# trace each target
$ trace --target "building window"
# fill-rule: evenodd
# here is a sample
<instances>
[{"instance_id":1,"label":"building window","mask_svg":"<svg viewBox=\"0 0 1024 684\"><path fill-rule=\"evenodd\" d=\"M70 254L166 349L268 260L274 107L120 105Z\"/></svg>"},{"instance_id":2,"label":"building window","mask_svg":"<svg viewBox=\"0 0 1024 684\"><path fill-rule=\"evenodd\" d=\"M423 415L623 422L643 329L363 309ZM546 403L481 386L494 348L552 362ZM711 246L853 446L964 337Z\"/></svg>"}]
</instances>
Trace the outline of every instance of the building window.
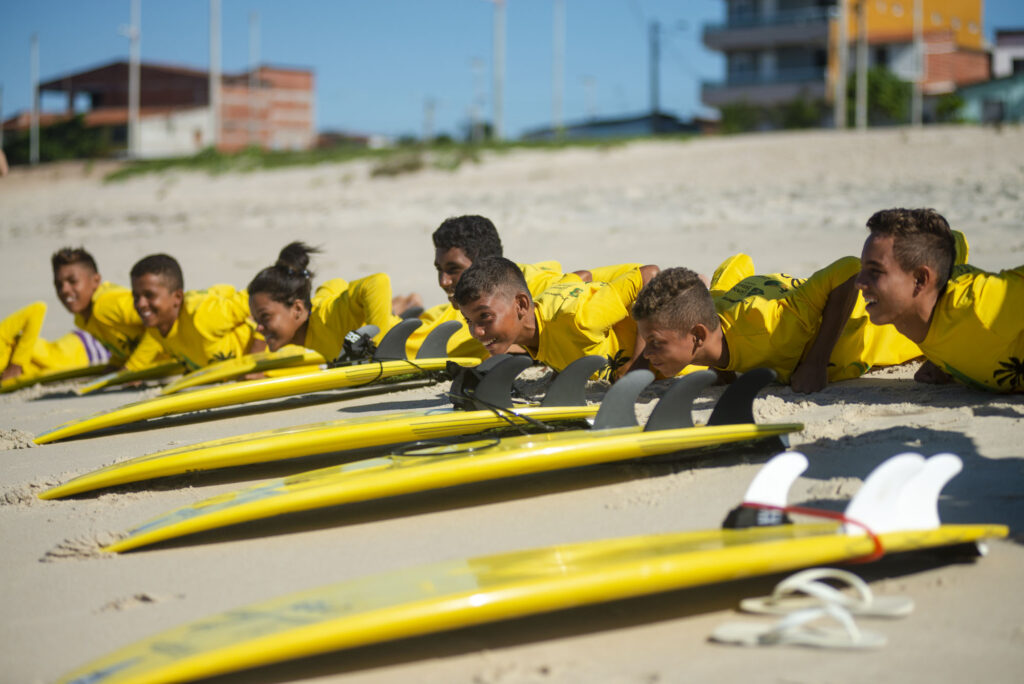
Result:
<instances>
[{"instance_id":1,"label":"building window","mask_svg":"<svg viewBox=\"0 0 1024 684\"><path fill-rule=\"evenodd\" d=\"M955 17L954 16L951 20L951 27L955 30L959 30L961 27L961 22L959 18Z\"/></svg>"},{"instance_id":2,"label":"building window","mask_svg":"<svg viewBox=\"0 0 1024 684\"><path fill-rule=\"evenodd\" d=\"M892 12L893 16L898 18L903 16L903 10L902 5L898 3L894 3L892 7Z\"/></svg>"},{"instance_id":3,"label":"building window","mask_svg":"<svg viewBox=\"0 0 1024 684\"><path fill-rule=\"evenodd\" d=\"M1020 74L1024 74L1024 58L1013 58L1012 61L1012 74L1015 75Z\"/></svg>"},{"instance_id":4,"label":"building window","mask_svg":"<svg viewBox=\"0 0 1024 684\"><path fill-rule=\"evenodd\" d=\"M887 3L883 0L876 0L876 11L880 14L885 14L887 9Z\"/></svg>"},{"instance_id":5,"label":"building window","mask_svg":"<svg viewBox=\"0 0 1024 684\"><path fill-rule=\"evenodd\" d=\"M931 21L933 25L942 25L942 15L938 12L931 12Z\"/></svg>"},{"instance_id":6,"label":"building window","mask_svg":"<svg viewBox=\"0 0 1024 684\"><path fill-rule=\"evenodd\" d=\"M969 32L973 34L977 34L979 31L978 25L974 22L970 22L968 26Z\"/></svg>"}]
</instances>

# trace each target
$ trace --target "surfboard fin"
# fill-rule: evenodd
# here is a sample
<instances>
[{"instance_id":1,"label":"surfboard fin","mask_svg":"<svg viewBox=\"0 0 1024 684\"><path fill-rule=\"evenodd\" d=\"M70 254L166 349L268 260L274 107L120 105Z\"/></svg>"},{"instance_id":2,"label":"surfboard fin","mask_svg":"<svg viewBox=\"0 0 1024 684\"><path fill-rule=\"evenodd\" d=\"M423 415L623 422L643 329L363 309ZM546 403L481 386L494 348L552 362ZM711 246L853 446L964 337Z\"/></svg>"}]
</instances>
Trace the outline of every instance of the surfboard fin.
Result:
<instances>
[{"instance_id":1,"label":"surfboard fin","mask_svg":"<svg viewBox=\"0 0 1024 684\"><path fill-rule=\"evenodd\" d=\"M755 422L752 410L753 400L760 391L776 378L777 374L773 370L766 368L756 368L742 374L732 383L728 385L716 405L708 421L708 426L750 423Z\"/></svg>"},{"instance_id":2,"label":"surfboard fin","mask_svg":"<svg viewBox=\"0 0 1024 684\"><path fill-rule=\"evenodd\" d=\"M582 406L587 404L585 394L587 381L593 374L607 365L607 360L604 356L590 355L575 360L555 377L540 405L547 407L554 406Z\"/></svg>"},{"instance_id":3,"label":"surfboard fin","mask_svg":"<svg viewBox=\"0 0 1024 684\"><path fill-rule=\"evenodd\" d=\"M711 385L716 380L717 375L714 371L702 370L690 374L675 380L658 402L649 417L644 429L645 432L657 430L685 428L695 427L692 417L693 402L703 389Z\"/></svg>"},{"instance_id":4,"label":"surfboard fin","mask_svg":"<svg viewBox=\"0 0 1024 684\"><path fill-rule=\"evenodd\" d=\"M448 395L457 409L473 410L503 408L507 409L512 407L512 382L522 371L534 363L529 357L518 355L501 355L496 363L487 365L483 370L458 366ZM453 364L449 364L450 372Z\"/></svg>"},{"instance_id":5,"label":"surfboard fin","mask_svg":"<svg viewBox=\"0 0 1024 684\"><path fill-rule=\"evenodd\" d=\"M397 360L403 360L407 358L406 349L406 343L412 332L421 326L422 322L417 318L401 320L387 332L372 355L372 360L376 361Z\"/></svg>"},{"instance_id":6,"label":"surfboard fin","mask_svg":"<svg viewBox=\"0 0 1024 684\"><path fill-rule=\"evenodd\" d=\"M744 495L742 504L730 510L722 524L722 528L731 529L782 525L793 523L788 515L777 508L784 508L787 504L789 492L794 482L807 469L808 461L804 455L798 452L785 452L770 459L758 472L748 487ZM775 508L757 508L746 504L761 504Z\"/></svg>"},{"instance_id":7,"label":"surfboard fin","mask_svg":"<svg viewBox=\"0 0 1024 684\"><path fill-rule=\"evenodd\" d=\"M647 370L635 370L628 373L613 384L607 392L595 417L593 426L594 430L637 426L635 407L636 401L640 394L654 379L654 374Z\"/></svg>"},{"instance_id":8,"label":"surfboard fin","mask_svg":"<svg viewBox=\"0 0 1024 684\"><path fill-rule=\"evenodd\" d=\"M448 341L455 332L460 329L462 324L457 321L447 321L434 328L425 338L416 355L416 359L437 358L444 358L448 356L447 349ZM405 341L403 338L401 358L405 358Z\"/></svg>"}]
</instances>

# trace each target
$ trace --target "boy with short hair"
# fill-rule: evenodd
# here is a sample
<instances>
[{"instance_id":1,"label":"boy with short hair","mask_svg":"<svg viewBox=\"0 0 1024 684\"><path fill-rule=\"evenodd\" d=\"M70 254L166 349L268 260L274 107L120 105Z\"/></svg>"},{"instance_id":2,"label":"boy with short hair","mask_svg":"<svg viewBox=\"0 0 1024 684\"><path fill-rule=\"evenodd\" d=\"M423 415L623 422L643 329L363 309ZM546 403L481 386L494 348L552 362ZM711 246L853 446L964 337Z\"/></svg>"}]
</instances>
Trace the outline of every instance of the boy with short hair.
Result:
<instances>
[{"instance_id":1,"label":"boy with short hair","mask_svg":"<svg viewBox=\"0 0 1024 684\"><path fill-rule=\"evenodd\" d=\"M893 328L872 325L857 304L854 278L859 269L859 260L846 256L802 281L786 275L732 277L733 286L724 291L720 267L710 292L696 273L682 267L663 270L640 294L632 309L641 335L646 341L645 355L653 368L671 377L690 364L705 365L719 371L743 372L763 365L777 371L779 381L792 384L794 391L815 392L831 382L860 376L873 366L902 363L920 355L920 351ZM722 265L735 264L736 257Z\"/></svg>"},{"instance_id":2,"label":"boy with short hair","mask_svg":"<svg viewBox=\"0 0 1024 684\"><path fill-rule=\"evenodd\" d=\"M13 379L24 375L30 377L46 372L65 370L92 365L106 364L136 370L152 365L163 352L155 343L139 345L146 330L133 307L131 293L126 289L102 280L94 258L83 248L64 247L53 254L51 260L56 294L61 303L74 317L75 325L80 329L51 342L38 337L47 308L44 302L36 302L20 310L0 323L0 357L3 361L3 379Z\"/></svg>"},{"instance_id":3,"label":"boy with short hair","mask_svg":"<svg viewBox=\"0 0 1024 684\"><path fill-rule=\"evenodd\" d=\"M500 257L489 257L476 262L462 274L455 291L455 299L467 321L471 334L493 355L506 352L513 344L523 347L534 359L559 371L584 355L601 355L608 359L609 365L601 375L605 377L617 377L626 372L638 359L643 346L634 321L629 316L630 307L643 286L657 273L659 267L651 265L631 268L610 282L586 282L576 273L566 275L534 299L520 269L515 263Z\"/></svg>"},{"instance_id":4,"label":"boy with short hair","mask_svg":"<svg viewBox=\"0 0 1024 684\"><path fill-rule=\"evenodd\" d=\"M141 259L131 269L132 292L136 309L148 330L146 334L156 340L164 350L191 371L214 362L242 356L265 348L265 342L257 338L251 321L247 293L236 291L231 285L216 285L206 290L184 292L182 272L177 260L165 254L154 254Z\"/></svg>"},{"instance_id":5,"label":"boy with short hair","mask_svg":"<svg viewBox=\"0 0 1024 684\"><path fill-rule=\"evenodd\" d=\"M876 325L891 324L901 333L918 345L928 360L914 377L921 382L947 382L951 379L976 388L1001 392L1024 392L1024 265L994 274L966 265L957 265L955 233L944 218L932 209L896 209L877 211L867 222L870 235L865 242L856 286L867 303L867 313Z\"/></svg>"}]
</instances>

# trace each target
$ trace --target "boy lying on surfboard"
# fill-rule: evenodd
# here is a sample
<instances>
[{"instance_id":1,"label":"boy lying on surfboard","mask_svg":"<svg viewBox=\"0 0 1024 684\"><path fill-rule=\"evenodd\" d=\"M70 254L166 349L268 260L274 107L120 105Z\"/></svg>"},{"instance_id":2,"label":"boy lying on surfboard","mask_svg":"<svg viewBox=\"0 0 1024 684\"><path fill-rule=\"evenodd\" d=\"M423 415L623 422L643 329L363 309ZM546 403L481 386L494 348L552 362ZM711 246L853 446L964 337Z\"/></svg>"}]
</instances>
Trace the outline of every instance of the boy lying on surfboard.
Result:
<instances>
[{"instance_id":1,"label":"boy lying on surfboard","mask_svg":"<svg viewBox=\"0 0 1024 684\"><path fill-rule=\"evenodd\" d=\"M133 306L131 293L127 289L102 280L94 258L85 249L64 247L51 256L55 291L60 302L73 316L77 330L51 342L39 336L47 308L45 302L34 302L0 322L0 365L3 369L3 379L28 378L44 373L97 365L109 365L137 370L153 365L162 355L162 348L154 341L143 342L145 329Z\"/></svg>"},{"instance_id":2,"label":"boy lying on surfboard","mask_svg":"<svg viewBox=\"0 0 1024 684\"><path fill-rule=\"evenodd\" d=\"M918 345L928 361L919 370L914 378L921 382L940 383L954 380L976 388L1001 392L1024 392L1024 265L990 274L961 262L958 235L943 217L931 209L892 209L877 212L866 222L870 235L865 242L856 286L867 303L867 314L875 325L889 324Z\"/></svg>"},{"instance_id":3,"label":"boy lying on surfboard","mask_svg":"<svg viewBox=\"0 0 1024 684\"><path fill-rule=\"evenodd\" d=\"M191 371L212 363L264 350L266 342L256 335L250 320L248 296L244 291L236 291L231 285L216 285L206 290L184 291L182 272L177 260L165 254L154 254L141 259L131 269L132 293L136 310L147 329L146 336L151 337L170 355Z\"/></svg>"},{"instance_id":4,"label":"boy lying on surfboard","mask_svg":"<svg viewBox=\"0 0 1024 684\"><path fill-rule=\"evenodd\" d=\"M470 332L491 354L505 353L513 344L522 347L536 360L558 371L583 355L600 355L610 360L605 376L619 377L634 365L643 349L643 340L638 336L636 324L630 316L630 308L641 289L659 271L656 265L629 268L610 282L585 282L578 274L568 274L534 298L516 264L500 256L479 260L463 273L455 290L455 298L468 324Z\"/></svg>"}]
</instances>

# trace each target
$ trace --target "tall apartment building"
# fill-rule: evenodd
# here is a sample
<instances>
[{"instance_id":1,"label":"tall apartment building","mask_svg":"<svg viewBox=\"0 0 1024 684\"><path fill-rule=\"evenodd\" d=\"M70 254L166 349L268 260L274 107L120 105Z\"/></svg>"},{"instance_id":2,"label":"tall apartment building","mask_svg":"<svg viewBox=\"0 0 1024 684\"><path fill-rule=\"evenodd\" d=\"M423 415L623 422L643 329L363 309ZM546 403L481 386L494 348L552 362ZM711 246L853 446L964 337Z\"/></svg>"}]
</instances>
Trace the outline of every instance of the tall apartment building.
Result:
<instances>
[{"instance_id":1,"label":"tall apartment building","mask_svg":"<svg viewBox=\"0 0 1024 684\"><path fill-rule=\"evenodd\" d=\"M314 78L311 70L261 66L253 72L222 76L218 136L213 135L213 122L209 102L209 75L207 71L144 62L140 67L140 112L138 153L140 157L187 156L215 144L220 151L235 151L253 144L268 149L310 149L316 143L315 122ZM117 61L99 67L54 78L40 85L40 93L61 94L66 100L65 113L49 113L40 121L45 125L70 118L77 112L84 114L85 126L109 128L115 146L126 146L128 121L128 61ZM21 113L4 122L5 131L26 130L29 124L29 114Z\"/></svg>"},{"instance_id":2,"label":"tall apartment building","mask_svg":"<svg viewBox=\"0 0 1024 684\"><path fill-rule=\"evenodd\" d=\"M766 0L725 0L726 21L704 27L703 44L725 56L726 72L724 80L702 84L702 101L711 108L742 103L772 107L800 98L830 103L834 95L833 80L838 74L839 52L839 15L844 3L847 11L848 71L852 76L855 68L855 49L859 37L857 11L862 7L867 26L868 66L884 66L904 81L915 81L917 72L913 42L914 0ZM923 91L927 97L953 92L958 86L987 80L989 68L982 33L982 0L923 0L922 32L924 45ZM824 107L822 124L830 124L830 112Z\"/></svg>"}]
</instances>

